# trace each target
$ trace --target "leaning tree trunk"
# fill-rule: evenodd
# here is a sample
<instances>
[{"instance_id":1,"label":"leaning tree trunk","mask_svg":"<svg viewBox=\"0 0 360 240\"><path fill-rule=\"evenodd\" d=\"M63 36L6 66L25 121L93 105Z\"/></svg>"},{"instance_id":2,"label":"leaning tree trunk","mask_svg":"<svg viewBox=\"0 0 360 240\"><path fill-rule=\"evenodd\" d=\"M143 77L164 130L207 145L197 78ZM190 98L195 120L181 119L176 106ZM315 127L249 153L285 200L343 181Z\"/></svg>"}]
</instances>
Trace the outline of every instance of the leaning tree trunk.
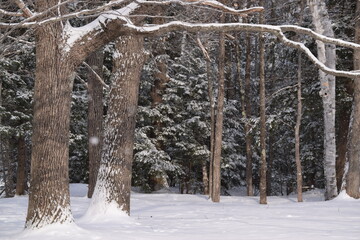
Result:
<instances>
[{"instance_id":1,"label":"leaning tree trunk","mask_svg":"<svg viewBox=\"0 0 360 240\"><path fill-rule=\"evenodd\" d=\"M105 214L111 205L115 205L119 209L130 215L130 201L131 179L135 123L135 119L137 110L138 94L140 75L145 58L143 47L143 38L138 36L121 37L116 43L116 53L114 61L114 76L109 95L109 107L105 122L104 145L102 157L97 181L91 205L89 211L98 211L99 208Z\"/></svg>"},{"instance_id":2,"label":"leaning tree trunk","mask_svg":"<svg viewBox=\"0 0 360 240\"><path fill-rule=\"evenodd\" d=\"M213 202L220 202L221 180L221 155L222 145L223 123L223 119L224 97L225 91L224 87L225 81L225 73L224 75L225 68L224 63L225 65L225 33L221 31L220 35L219 46L219 64L218 68L219 74L219 82L217 103L216 114L215 127L214 142L213 165L213 185L212 194L211 198ZM221 17L224 19L224 16Z\"/></svg>"},{"instance_id":3,"label":"leaning tree trunk","mask_svg":"<svg viewBox=\"0 0 360 240\"><path fill-rule=\"evenodd\" d=\"M61 46L61 34L62 28L60 23L46 24L36 30L36 75L34 95L34 107L32 148L31 171L30 191L28 211L26 221L26 228L40 228L48 224L72 222L73 218L70 209L68 162L69 129L71 96L73 81L73 68L69 66L68 59L63 58ZM38 1L40 6L39 12L46 11L49 6L56 5L58 1L53 0L51 1Z\"/></svg>"},{"instance_id":4,"label":"leaning tree trunk","mask_svg":"<svg viewBox=\"0 0 360 240\"><path fill-rule=\"evenodd\" d=\"M324 172L326 181L325 188L325 197L327 201L337 196L336 173L335 164L336 166L336 154L335 131L335 77L327 74L320 70L319 75L321 86L321 95L323 100L324 116ZM316 31L319 33L329 37L334 37L334 33L331 26L332 26L326 7L325 2L320 0L309 0L309 5ZM323 42L317 41L317 47L318 59L330 68L335 69L336 67L336 50L334 45L330 45L326 46Z\"/></svg>"},{"instance_id":5,"label":"leaning tree trunk","mask_svg":"<svg viewBox=\"0 0 360 240\"><path fill-rule=\"evenodd\" d=\"M349 164L348 169L346 180L346 191L348 195L354 198L360 198L360 147L360 140L359 136L360 132L360 76L354 80L354 95L353 110L351 122L350 127L348 157ZM357 2L355 22L355 42L360 44L360 4L359 0ZM354 69L360 69L360 50L354 50Z\"/></svg>"},{"instance_id":6,"label":"leaning tree trunk","mask_svg":"<svg viewBox=\"0 0 360 240\"><path fill-rule=\"evenodd\" d=\"M88 96L89 100L88 113L88 135L89 141L88 145L89 165L89 175L88 194L89 199L92 197L95 186L100 163L103 137L103 129L102 125L103 119L103 87L101 83L97 78L98 76L102 76L103 57L104 57L102 49L101 49L91 54L88 58L87 61L89 65L92 69L88 71ZM97 76L95 75L92 70L93 70L99 75Z\"/></svg>"},{"instance_id":7,"label":"leaning tree trunk","mask_svg":"<svg viewBox=\"0 0 360 240\"><path fill-rule=\"evenodd\" d=\"M266 170L267 172L266 151L266 120L265 87L265 43L264 34L260 32L259 39L260 51L259 55L260 61L260 83L259 81L260 88L260 146L261 150L260 169L260 204L267 204L267 190L266 192L267 184L266 182L267 178ZM264 24L264 15L261 11L260 16L260 24ZM264 2L260 0L260 5L264 6Z\"/></svg>"}]
</instances>

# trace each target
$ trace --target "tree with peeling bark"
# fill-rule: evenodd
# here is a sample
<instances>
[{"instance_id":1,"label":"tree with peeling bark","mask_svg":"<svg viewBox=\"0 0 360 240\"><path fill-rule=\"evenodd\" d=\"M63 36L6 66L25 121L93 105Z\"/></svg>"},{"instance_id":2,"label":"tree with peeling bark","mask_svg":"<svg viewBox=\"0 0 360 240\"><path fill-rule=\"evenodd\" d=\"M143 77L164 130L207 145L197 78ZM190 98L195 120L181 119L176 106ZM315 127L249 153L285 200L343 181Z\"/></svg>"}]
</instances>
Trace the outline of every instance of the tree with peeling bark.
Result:
<instances>
[{"instance_id":1,"label":"tree with peeling bark","mask_svg":"<svg viewBox=\"0 0 360 240\"><path fill-rule=\"evenodd\" d=\"M336 171L335 169L336 161L335 125L335 76L327 74L320 70L319 73L319 77L321 85L321 95L323 100L324 116L324 172L326 181L325 188L325 198L329 200L337 196ZM317 32L328 37L334 37L334 33L332 29L332 25L328 14L326 6L324 1L316 0L310 0L308 3L313 19L316 31ZM317 40L317 51L319 60L327 66L334 69L336 64L336 53L334 45L327 45Z\"/></svg>"}]
</instances>

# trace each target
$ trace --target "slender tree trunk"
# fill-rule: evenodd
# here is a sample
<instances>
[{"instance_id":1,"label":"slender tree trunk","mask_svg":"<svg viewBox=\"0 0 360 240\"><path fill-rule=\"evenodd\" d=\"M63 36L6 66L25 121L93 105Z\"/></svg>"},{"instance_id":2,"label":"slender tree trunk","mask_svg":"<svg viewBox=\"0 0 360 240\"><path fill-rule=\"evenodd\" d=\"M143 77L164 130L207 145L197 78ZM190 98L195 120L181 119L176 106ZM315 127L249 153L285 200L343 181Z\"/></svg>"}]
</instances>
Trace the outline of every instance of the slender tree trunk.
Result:
<instances>
[{"instance_id":1,"label":"slender tree trunk","mask_svg":"<svg viewBox=\"0 0 360 240\"><path fill-rule=\"evenodd\" d=\"M202 169L203 181L204 191L204 195L208 195L209 193L209 180L207 171L207 167L206 160L202 161Z\"/></svg>"},{"instance_id":2,"label":"slender tree trunk","mask_svg":"<svg viewBox=\"0 0 360 240\"><path fill-rule=\"evenodd\" d=\"M359 136L360 132L360 78L354 79L354 94L353 111L350 126L348 158L349 164L346 180L346 191L348 195L354 198L360 198L360 147L360 140ZM355 21L355 42L360 44L360 1L358 0L357 3ZM360 69L360 50L354 50L354 69Z\"/></svg>"},{"instance_id":3,"label":"slender tree trunk","mask_svg":"<svg viewBox=\"0 0 360 240\"><path fill-rule=\"evenodd\" d=\"M324 171L326 182L325 197L327 201L337 196L336 173L335 167L336 163L336 153L335 130L335 77L324 73L320 69L319 76L321 84L321 93L323 101L324 115ZM334 33L331 26L332 26L327 10L326 6L324 1L316 0L308 0L316 31L319 33L329 37L334 37ZM324 43L317 41L317 51L319 60L324 63L330 68L335 69L336 65L336 57L335 46L333 45L326 46Z\"/></svg>"},{"instance_id":4,"label":"slender tree trunk","mask_svg":"<svg viewBox=\"0 0 360 240\"><path fill-rule=\"evenodd\" d=\"M297 113L295 131L295 156L296 166L297 192L297 196L298 202L302 202L303 201L302 194L302 169L300 155L300 130L302 114L302 104L301 83L302 77L301 70L302 72L301 65L301 55L299 52L298 61L298 81L297 98L298 102L297 109Z\"/></svg>"},{"instance_id":5,"label":"slender tree trunk","mask_svg":"<svg viewBox=\"0 0 360 240\"><path fill-rule=\"evenodd\" d=\"M249 196L253 196L254 192L253 191L253 178L252 143L253 139L250 133L251 129L250 119L252 110L251 101L251 48L252 50L251 43L251 38L250 33L246 33L246 55L245 78L245 87L243 93L245 105L245 111L243 111L243 117L245 120L245 130L246 152L246 172L247 194Z\"/></svg>"},{"instance_id":6,"label":"slender tree trunk","mask_svg":"<svg viewBox=\"0 0 360 240\"><path fill-rule=\"evenodd\" d=\"M2 175L1 177L3 182L5 182L5 176L6 178L5 171L4 161L3 144L3 136L0 132L0 155L1 171ZM0 79L0 107L2 107L2 79ZM0 127L2 124L2 118L0 113ZM3 190L0 194L0 198L1 197Z\"/></svg>"},{"instance_id":7,"label":"slender tree trunk","mask_svg":"<svg viewBox=\"0 0 360 240\"><path fill-rule=\"evenodd\" d=\"M105 214L113 203L119 209L130 215L130 196L134 138L135 124L135 120L137 109L140 74L145 58L143 47L143 38L139 36L128 36L122 37L116 42L116 57L114 60L114 78L111 84L111 89L109 95L109 107L105 122L104 145L102 157L97 181L91 205L89 211L97 211L101 210Z\"/></svg>"},{"instance_id":8,"label":"slender tree trunk","mask_svg":"<svg viewBox=\"0 0 360 240\"><path fill-rule=\"evenodd\" d=\"M297 190L297 198L298 202L302 202L303 201L302 194L302 170L300 152L300 130L302 115L302 57L300 52L299 52L298 58L297 85L298 83L297 90L297 102L298 100L297 109L296 123L295 130L295 156L296 168ZM299 23L302 24L303 20L303 12L304 6L303 1L301 1L301 5L300 18Z\"/></svg>"},{"instance_id":9,"label":"slender tree trunk","mask_svg":"<svg viewBox=\"0 0 360 240\"><path fill-rule=\"evenodd\" d=\"M73 219L70 208L68 162L69 126L70 118L70 104L73 81L73 68L69 66L67 59L63 58L61 49L59 49L62 29L60 23L44 25L36 30L36 35L37 39L36 46L37 53L36 64L36 75L34 97L35 106L34 107L32 149L30 193L28 211L26 221L26 228L40 228L48 224L73 222ZM43 1L39 1L39 12L47 10L49 6L57 5L57 0L50 3Z\"/></svg>"},{"instance_id":10,"label":"slender tree trunk","mask_svg":"<svg viewBox=\"0 0 360 240\"><path fill-rule=\"evenodd\" d=\"M210 109L210 146L209 167L209 172L208 189L209 189L208 193L210 197L212 196L213 186L213 163L214 145L215 125L215 106L214 99L213 86L213 82L211 76L211 65L210 58L207 53L204 47L202 47L203 52L206 59L206 69L207 73L208 89L208 93Z\"/></svg>"},{"instance_id":11,"label":"slender tree trunk","mask_svg":"<svg viewBox=\"0 0 360 240\"><path fill-rule=\"evenodd\" d=\"M14 182L13 178L15 174L14 171L14 165L12 153L12 149L9 137L5 136L3 140L3 155L5 180L5 197L13 197L14 195Z\"/></svg>"},{"instance_id":12,"label":"slender tree trunk","mask_svg":"<svg viewBox=\"0 0 360 240\"><path fill-rule=\"evenodd\" d=\"M337 152L336 166L336 170L337 186L338 192L342 191L346 185L346 177L345 168L348 158L348 142L349 136L350 120L352 111L351 107L350 110L347 106L343 106L338 109L338 130L336 142L337 142L336 150ZM346 79L344 83L346 94L353 96L354 92L353 83L352 79Z\"/></svg>"},{"instance_id":13,"label":"slender tree trunk","mask_svg":"<svg viewBox=\"0 0 360 240\"><path fill-rule=\"evenodd\" d=\"M89 141L88 145L89 165L89 174L88 197L90 198L92 197L95 186L101 159L101 155L103 136L103 129L102 125L103 119L103 87L93 72L89 70L88 73L88 98L89 103L88 110L88 135ZM90 67L101 77L102 73L103 59L104 57L102 49L93 53L89 56L87 61Z\"/></svg>"},{"instance_id":14,"label":"slender tree trunk","mask_svg":"<svg viewBox=\"0 0 360 240\"><path fill-rule=\"evenodd\" d=\"M18 140L18 144L17 142L18 148L18 162L16 178L16 195L24 195L25 193L26 179L26 149L25 140L24 136L21 135Z\"/></svg>"},{"instance_id":15,"label":"slender tree trunk","mask_svg":"<svg viewBox=\"0 0 360 240\"><path fill-rule=\"evenodd\" d=\"M266 177L267 177L266 172L267 165L266 160L266 115L265 97L266 99L265 92L265 41L263 33L260 33L259 37L260 53L260 84L259 82L260 88L260 127L261 125L260 132L260 146L261 150L260 173L260 204L267 204L267 195L266 186L267 188ZM263 13L260 13L260 24L264 24L265 21ZM260 5L264 6L264 2L260 0Z\"/></svg>"},{"instance_id":16,"label":"slender tree trunk","mask_svg":"<svg viewBox=\"0 0 360 240\"><path fill-rule=\"evenodd\" d=\"M224 97L225 91L224 87L225 77L224 71L225 65L224 67L225 61L225 33L221 31L219 42L219 64L218 68L219 74L219 86L217 103L216 114L215 132L214 139L214 144L213 167L213 181L212 202L220 202L221 180L221 153L222 145L223 123L223 117ZM222 23L224 19L224 16L222 16Z\"/></svg>"}]
</instances>

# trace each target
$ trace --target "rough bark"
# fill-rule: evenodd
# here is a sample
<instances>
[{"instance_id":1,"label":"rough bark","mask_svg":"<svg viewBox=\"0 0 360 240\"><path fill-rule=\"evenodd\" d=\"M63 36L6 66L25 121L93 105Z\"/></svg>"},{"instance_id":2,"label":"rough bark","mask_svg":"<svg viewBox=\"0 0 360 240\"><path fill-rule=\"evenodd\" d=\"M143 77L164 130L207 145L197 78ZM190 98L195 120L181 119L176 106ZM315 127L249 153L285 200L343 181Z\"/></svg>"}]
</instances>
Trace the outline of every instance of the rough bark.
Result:
<instances>
[{"instance_id":1,"label":"rough bark","mask_svg":"<svg viewBox=\"0 0 360 240\"><path fill-rule=\"evenodd\" d=\"M360 76L354 80L354 93L353 108L352 117L350 125L349 144L349 148L348 159L349 163L347 175L346 180L346 191L348 195L354 198L360 198L360 147L360 140L359 136L360 132ZM357 1L356 13L355 22L355 42L360 44L360 18L359 20L360 12L360 2ZM354 53L354 69L360 69L360 50L356 50Z\"/></svg>"},{"instance_id":2,"label":"rough bark","mask_svg":"<svg viewBox=\"0 0 360 240\"><path fill-rule=\"evenodd\" d=\"M89 146L88 144L89 166L89 175L88 194L88 198L92 197L95 186L101 159L101 155L103 136L103 128L102 124L103 120L103 88L102 84L98 81L97 77L93 72L89 70L88 74L88 130ZM89 65L100 77L102 76L103 56L103 50L98 50L90 55L87 61Z\"/></svg>"},{"instance_id":3,"label":"rough bark","mask_svg":"<svg viewBox=\"0 0 360 240\"><path fill-rule=\"evenodd\" d=\"M225 91L224 87L225 81L225 65L224 67L225 61L225 32L220 32L219 43L219 57L218 61L219 81L218 96L217 100L216 113L215 132L214 137L214 144L213 167L213 189L211 198L213 202L220 202L221 180L221 155L222 145L223 123L223 114ZM223 21L224 16L222 16Z\"/></svg>"},{"instance_id":4,"label":"rough bark","mask_svg":"<svg viewBox=\"0 0 360 240\"><path fill-rule=\"evenodd\" d=\"M72 75L74 70L67 60L62 57L61 40L62 27L60 23L45 25L40 28L36 29L36 48L37 52L36 61L36 75L34 95L34 105L31 174L29 203L26 224L26 228L40 228L48 224L72 222L73 219L70 208L68 164L69 125L70 119L70 104L73 79ZM57 4L57 1L38 1L39 12L44 11L53 5Z\"/></svg>"},{"instance_id":5,"label":"rough bark","mask_svg":"<svg viewBox=\"0 0 360 240\"><path fill-rule=\"evenodd\" d=\"M266 98L265 93L265 41L263 33L260 33L259 37L260 53L259 52L260 67L259 71L260 79L259 86L260 84L260 146L261 150L260 167L260 204L267 204L267 190L266 192L267 185L266 181L267 179L266 170L267 172L266 151L266 106L265 102ZM265 20L264 15L260 12L260 24L263 24ZM264 5L264 1L260 1L260 5Z\"/></svg>"},{"instance_id":6,"label":"rough bark","mask_svg":"<svg viewBox=\"0 0 360 240\"><path fill-rule=\"evenodd\" d=\"M16 195L24 195L25 193L26 179L26 147L25 140L24 136L21 135L18 140L17 146L18 150L18 161L16 179Z\"/></svg>"},{"instance_id":7,"label":"rough bark","mask_svg":"<svg viewBox=\"0 0 360 240\"><path fill-rule=\"evenodd\" d=\"M335 130L335 77L327 74L322 71L319 71L319 77L321 85L321 94L323 102L324 114L324 173L326 182L325 185L325 197L327 201L337 196L336 173L335 167L336 163L336 153ZM309 5L316 31L319 33L329 37L334 37L334 33L331 26L332 26L327 10L326 6L324 1L316 0L309 0ZM318 59L328 67L335 69L336 65L336 54L334 45L330 45L326 46L323 42L317 41L317 47Z\"/></svg>"},{"instance_id":8,"label":"rough bark","mask_svg":"<svg viewBox=\"0 0 360 240\"><path fill-rule=\"evenodd\" d=\"M143 38L136 36L128 36L122 37L116 42L116 53L114 61L114 76L109 95L109 107L105 122L104 143L102 158L100 168L91 206L89 210L93 208L99 209L105 212L112 203L119 209L130 215L130 201L131 179L135 124L135 120L137 108L140 74L145 58L143 47Z\"/></svg>"}]
</instances>

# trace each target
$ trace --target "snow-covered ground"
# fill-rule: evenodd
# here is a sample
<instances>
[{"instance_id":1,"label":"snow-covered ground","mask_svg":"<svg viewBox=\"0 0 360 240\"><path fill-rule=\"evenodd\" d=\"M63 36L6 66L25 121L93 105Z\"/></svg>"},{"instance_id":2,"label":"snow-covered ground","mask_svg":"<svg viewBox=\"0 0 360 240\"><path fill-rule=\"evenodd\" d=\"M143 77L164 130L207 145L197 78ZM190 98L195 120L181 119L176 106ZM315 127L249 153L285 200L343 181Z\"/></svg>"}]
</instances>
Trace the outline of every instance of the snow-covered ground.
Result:
<instances>
[{"instance_id":1,"label":"snow-covered ground","mask_svg":"<svg viewBox=\"0 0 360 240\"><path fill-rule=\"evenodd\" d=\"M40 230L32 231L23 229L27 206L27 197L17 197L10 199L0 199L0 239L53 240L144 240L202 240L260 240L264 239L273 240L301 240L340 240L360 239L360 200L351 199L343 193L333 201L321 201L321 192L315 191L304 193L305 203L296 203L296 196L284 197L268 197L268 205L258 205L258 197L231 196L229 197L223 196L220 203L213 203L204 196L200 195L184 195L168 193L154 194L147 194L133 193L131 199L132 203L131 217L115 215L110 215L105 218L97 216L84 216L90 201L86 197L86 185L71 185L72 201L72 210L77 224L51 226Z\"/></svg>"}]
</instances>

